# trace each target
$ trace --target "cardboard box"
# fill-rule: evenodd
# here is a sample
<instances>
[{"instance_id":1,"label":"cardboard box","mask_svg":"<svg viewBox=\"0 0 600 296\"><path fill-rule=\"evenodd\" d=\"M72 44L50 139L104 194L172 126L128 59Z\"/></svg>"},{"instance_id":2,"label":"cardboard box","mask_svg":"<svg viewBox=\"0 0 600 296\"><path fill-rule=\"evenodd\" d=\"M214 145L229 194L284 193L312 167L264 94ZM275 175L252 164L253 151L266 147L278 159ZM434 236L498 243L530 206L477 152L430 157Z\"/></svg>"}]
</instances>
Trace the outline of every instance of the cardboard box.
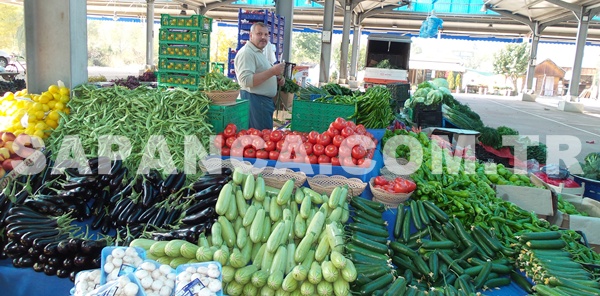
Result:
<instances>
[{"instance_id":1,"label":"cardboard box","mask_svg":"<svg viewBox=\"0 0 600 296\"><path fill-rule=\"evenodd\" d=\"M366 67L363 80L368 83L373 83L384 84L396 82L407 82L408 72L407 70L395 69L376 68L372 67Z\"/></svg>"},{"instance_id":2,"label":"cardboard box","mask_svg":"<svg viewBox=\"0 0 600 296\"><path fill-rule=\"evenodd\" d=\"M532 211L542 218L554 216L555 212L556 212L557 202L556 196L549 190L545 189L530 187L507 185L496 185L496 196L502 199L513 203L527 211Z\"/></svg>"},{"instance_id":3,"label":"cardboard box","mask_svg":"<svg viewBox=\"0 0 600 296\"><path fill-rule=\"evenodd\" d=\"M600 202L592 199L574 195L563 194L562 197L567 201L572 203L578 211L587 213L589 216L570 215L557 210L557 214L547 220L553 224L557 225L562 228L577 230L583 232L588 243L596 252L600 252L600 233L598 230L600 227Z\"/></svg>"},{"instance_id":4,"label":"cardboard box","mask_svg":"<svg viewBox=\"0 0 600 296\"><path fill-rule=\"evenodd\" d=\"M541 185L559 194L560 194L583 195L585 191L585 184L582 184L582 186L574 188L568 188L564 187L564 183L561 183L560 186L555 186L547 183L542 180L534 174L530 174L530 178L534 184L539 185L537 186Z\"/></svg>"}]
</instances>

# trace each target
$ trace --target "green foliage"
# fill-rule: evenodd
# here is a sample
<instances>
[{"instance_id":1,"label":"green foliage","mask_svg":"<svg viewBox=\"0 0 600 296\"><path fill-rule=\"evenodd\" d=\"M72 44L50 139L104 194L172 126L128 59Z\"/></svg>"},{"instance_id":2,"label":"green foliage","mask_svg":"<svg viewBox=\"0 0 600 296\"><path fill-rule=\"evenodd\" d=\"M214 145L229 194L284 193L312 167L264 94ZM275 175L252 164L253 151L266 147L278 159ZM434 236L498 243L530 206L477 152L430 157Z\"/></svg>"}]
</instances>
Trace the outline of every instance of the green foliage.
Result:
<instances>
[{"instance_id":1,"label":"green foliage","mask_svg":"<svg viewBox=\"0 0 600 296\"><path fill-rule=\"evenodd\" d=\"M25 50L24 19L24 11L22 6L7 4L0 4L0 49L6 51L19 53L24 56Z\"/></svg>"},{"instance_id":2,"label":"green foliage","mask_svg":"<svg viewBox=\"0 0 600 296\"><path fill-rule=\"evenodd\" d=\"M103 75L100 75L96 76L89 76L88 78L88 82L92 83L97 82L106 82L107 80L107 78Z\"/></svg>"},{"instance_id":3,"label":"green foliage","mask_svg":"<svg viewBox=\"0 0 600 296\"><path fill-rule=\"evenodd\" d=\"M528 43L522 43L520 44L509 44L494 55L494 61L493 65L495 74L501 74L512 81L513 87L513 91L516 91L516 83L518 78L526 74L529 56Z\"/></svg>"},{"instance_id":4,"label":"green foliage","mask_svg":"<svg viewBox=\"0 0 600 296\"><path fill-rule=\"evenodd\" d=\"M448 89L453 90L455 87L455 80L453 71L450 71L446 79L448 82Z\"/></svg>"},{"instance_id":5,"label":"green foliage","mask_svg":"<svg viewBox=\"0 0 600 296\"><path fill-rule=\"evenodd\" d=\"M227 65L229 61L228 60L229 48L236 49L237 45L237 34L232 34L228 30L217 26L213 27L218 29L212 31L211 38L211 62L221 62Z\"/></svg>"},{"instance_id":6,"label":"green foliage","mask_svg":"<svg viewBox=\"0 0 600 296\"><path fill-rule=\"evenodd\" d=\"M455 87L461 88L462 86L462 77L460 73L458 74L457 75L455 79Z\"/></svg>"},{"instance_id":7,"label":"green foliage","mask_svg":"<svg viewBox=\"0 0 600 296\"><path fill-rule=\"evenodd\" d=\"M292 35L292 61L298 62L307 62L318 63L320 59L321 41L320 34L314 33L297 33L295 31Z\"/></svg>"}]
</instances>

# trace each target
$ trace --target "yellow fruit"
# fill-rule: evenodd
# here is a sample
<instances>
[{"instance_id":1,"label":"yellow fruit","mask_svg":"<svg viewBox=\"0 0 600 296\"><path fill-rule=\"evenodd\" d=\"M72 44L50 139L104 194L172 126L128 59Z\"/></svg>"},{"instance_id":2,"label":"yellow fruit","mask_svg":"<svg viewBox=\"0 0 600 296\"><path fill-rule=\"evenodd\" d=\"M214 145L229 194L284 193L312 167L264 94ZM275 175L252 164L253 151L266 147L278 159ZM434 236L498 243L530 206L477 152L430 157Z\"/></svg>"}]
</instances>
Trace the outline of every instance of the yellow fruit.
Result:
<instances>
[{"instance_id":1,"label":"yellow fruit","mask_svg":"<svg viewBox=\"0 0 600 296\"><path fill-rule=\"evenodd\" d=\"M36 118L41 119L43 119L45 116L45 112L41 110L40 111L36 111Z\"/></svg>"},{"instance_id":2,"label":"yellow fruit","mask_svg":"<svg viewBox=\"0 0 600 296\"><path fill-rule=\"evenodd\" d=\"M55 109L55 107L56 101L52 100L48 102L47 101L47 105L48 105L50 109Z\"/></svg>"},{"instance_id":3,"label":"yellow fruit","mask_svg":"<svg viewBox=\"0 0 600 296\"><path fill-rule=\"evenodd\" d=\"M66 108L62 111L66 114L69 115L70 113L70 108Z\"/></svg>"},{"instance_id":4,"label":"yellow fruit","mask_svg":"<svg viewBox=\"0 0 600 296\"><path fill-rule=\"evenodd\" d=\"M40 95L39 102L43 104L47 104L49 101L53 99L53 96L47 93L44 93L41 97Z\"/></svg>"},{"instance_id":5,"label":"yellow fruit","mask_svg":"<svg viewBox=\"0 0 600 296\"><path fill-rule=\"evenodd\" d=\"M46 138L45 133L42 131L38 130L34 132L33 135L41 138Z\"/></svg>"},{"instance_id":6,"label":"yellow fruit","mask_svg":"<svg viewBox=\"0 0 600 296\"><path fill-rule=\"evenodd\" d=\"M36 132L35 128L31 127L33 126L28 126L30 127L27 127L24 131L25 134L32 135Z\"/></svg>"},{"instance_id":7,"label":"yellow fruit","mask_svg":"<svg viewBox=\"0 0 600 296\"><path fill-rule=\"evenodd\" d=\"M51 85L48 87L48 91L53 94L57 94L56 93L60 94L60 90L58 86L56 85Z\"/></svg>"},{"instance_id":8,"label":"yellow fruit","mask_svg":"<svg viewBox=\"0 0 600 296\"><path fill-rule=\"evenodd\" d=\"M43 109L44 112L48 112L50 110L50 106L49 108L48 104L42 104L43 108Z\"/></svg>"},{"instance_id":9,"label":"yellow fruit","mask_svg":"<svg viewBox=\"0 0 600 296\"><path fill-rule=\"evenodd\" d=\"M45 123L43 122L39 122L35 125L35 129L38 130L42 130L42 131L47 129L47 127Z\"/></svg>"},{"instance_id":10,"label":"yellow fruit","mask_svg":"<svg viewBox=\"0 0 600 296\"><path fill-rule=\"evenodd\" d=\"M70 92L69 88L65 87L60 87L60 93L61 95L70 96Z\"/></svg>"},{"instance_id":11,"label":"yellow fruit","mask_svg":"<svg viewBox=\"0 0 600 296\"><path fill-rule=\"evenodd\" d=\"M60 99L58 100L64 104L68 103L70 99L69 97L65 95L61 95Z\"/></svg>"},{"instance_id":12,"label":"yellow fruit","mask_svg":"<svg viewBox=\"0 0 600 296\"><path fill-rule=\"evenodd\" d=\"M51 119L46 119L45 124L49 127L53 129L56 129L54 128L58 127L58 125L57 121L55 121Z\"/></svg>"},{"instance_id":13,"label":"yellow fruit","mask_svg":"<svg viewBox=\"0 0 600 296\"><path fill-rule=\"evenodd\" d=\"M34 103L32 107L33 107L34 110L39 111L43 111L43 105L39 103Z\"/></svg>"},{"instance_id":14,"label":"yellow fruit","mask_svg":"<svg viewBox=\"0 0 600 296\"><path fill-rule=\"evenodd\" d=\"M47 116L47 118L51 120L58 121L60 117L59 113L56 111L51 111Z\"/></svg>"},{"instance_id":15,"label":"yellow fruit","mask_svg":"<svg viewBox=\"0 0 600 296\"><path fill-rule=\"evenodd\" d=\"M55 110L63 110L65 106L64 105L62 102L58 101L58 103L57 101L54 107Z\"/></svg>"},{"instance_id":16,"label":"yellow fruit","mask_svg":"<svg viewBox=\"0 0 600 296\"><path fill-rule=\"evenodd\" d=\"M59 100L61 95L59 94L61 93L53 93L52 95L54 99L58 101Z\"/></svg>"}]
</instances>

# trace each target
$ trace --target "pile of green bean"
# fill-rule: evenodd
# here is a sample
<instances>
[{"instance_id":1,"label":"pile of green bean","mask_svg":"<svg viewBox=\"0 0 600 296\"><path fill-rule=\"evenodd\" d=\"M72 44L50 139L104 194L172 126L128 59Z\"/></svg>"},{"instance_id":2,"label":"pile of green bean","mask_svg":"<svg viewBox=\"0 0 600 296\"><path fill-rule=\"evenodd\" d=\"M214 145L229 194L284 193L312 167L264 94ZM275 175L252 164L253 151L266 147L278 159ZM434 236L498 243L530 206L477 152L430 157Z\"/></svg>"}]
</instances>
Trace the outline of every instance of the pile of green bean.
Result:
<instances>
[{"instance_id":1,"label":"pile of green bean","mask_svg":"<svg viewBox=\"0 0 600 296\"><path fill-rule=\"evenodd\" d=\"M206 115L210 101L202 91L195 92L179 88L168 90L152 89L143 87L132 90L118 86L106 88L100 88L90 85L83 85L74 89L74 95L68 105L71 110L71 115L61 118L59 125L48 141L48 146L56 157L65 137L70 136L78 136L87 158L99 155L99 137L108 135L125 137L130 141L132 149L130 155L124 160L124 164L133 174L137 171L151 136L158 136L163 137L168 146L174 166L179 170L184 169L185 135L195 135L207 152L212 127L207 121ZM159 153L149 156L153 159L159 159Z\"/></svg>"}]
</instances>

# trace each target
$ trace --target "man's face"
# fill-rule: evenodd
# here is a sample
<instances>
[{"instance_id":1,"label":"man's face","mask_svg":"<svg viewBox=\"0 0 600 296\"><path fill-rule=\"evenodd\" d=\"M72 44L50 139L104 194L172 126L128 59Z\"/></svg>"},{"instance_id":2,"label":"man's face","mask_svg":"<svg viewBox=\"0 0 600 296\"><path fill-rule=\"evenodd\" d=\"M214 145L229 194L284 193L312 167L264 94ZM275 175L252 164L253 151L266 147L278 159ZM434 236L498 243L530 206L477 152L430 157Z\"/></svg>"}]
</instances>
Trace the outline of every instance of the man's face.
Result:
<instances>
[{"instance_id":1,"label":"man's face","mask_svg":"<svg viewBox=\"0 0 600 296\"><path fill-rule=\"evenodd\" d=\"M250 34L250 40L256 47L260 49L264 49L268 43L269 36L269 32L267 28L258 26L254 28L254 29Z\"/></svg>"}]
</instances>

